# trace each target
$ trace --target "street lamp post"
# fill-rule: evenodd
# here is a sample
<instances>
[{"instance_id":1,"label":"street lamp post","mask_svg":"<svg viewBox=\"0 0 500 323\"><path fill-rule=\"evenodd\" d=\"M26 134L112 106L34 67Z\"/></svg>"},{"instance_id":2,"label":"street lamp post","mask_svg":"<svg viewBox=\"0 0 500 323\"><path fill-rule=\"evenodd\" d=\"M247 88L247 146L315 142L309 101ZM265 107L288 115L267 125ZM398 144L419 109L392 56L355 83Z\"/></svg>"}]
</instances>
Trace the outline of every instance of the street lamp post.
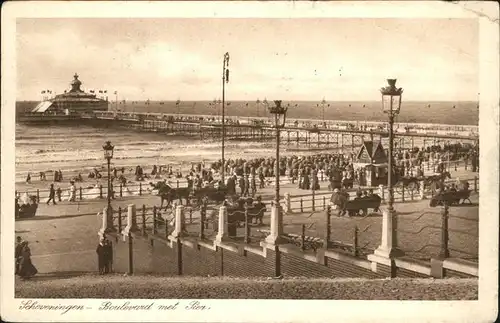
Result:
<instances>
[{"instance_id":1,"label":"street lamp post","mask_svg":"<svg viewBox=\"0 0 500 323\"><path fill-rule=\"evenodd\" d=\"M388 114L389 118L389 133L388 166L388 192L389 196L388 207L388 219L391 224L391 231L392 241L389 247L389 256L393 255L396 251L397 245L397 217L393 208L394 200L393 177L394 173L393 164L394 159L393 158L394 134L393 135L394 120L395 116L399 114L401 106L401 100L403 89L401 88L396 88L396 79L387 79L388 86L381 88L383 112Z\"/></svg>"},{"instance_id":2,"label":"street lamp post","mask_svg":"<svg viewBox=\"0 0 500 323\"><path fill-rule=\"evenodd\" d=\"M286 119L286 114L289 107L281 107L282 100L274 100L275 106L271 107L268 107L270 114L274 115L274 120L276 132L276 150L275 173L275 195L274 202L275 214L276 218L271 220L271 234L269 238L270 242L274 244L279 240L282 232L282 226L280 204L279 202L280 198L280 170L279 163L280 157L279 153L280 147L280 129L284 127Z\"/></svg>"},{"instance_id":3,"label":"street lamp post","mask_svg":"<svg viewBox=\"0 0 500 323\"><path fill-rule=\"evenodd\" d=\"M228 52L226 52L223 57L222 90L222 165L221 176L222 184L225 185L225 159L224 155L225 143L225 84L229 82L229 71L228 67L229 63L229 59L230 57Z\"/></svg>"},{"instance_id":4,"label":"street lamp post","mask_svg":"<svg viewBox=\"0 0 500 323\"><path fill-rule=\"evenodd\" d=\"M107 221L107 228L110 229L113 227L113 223L111 201L111 195L112 191L111 184L110 163L112 158L113 158L114 146L110 144L112 143L110 141L106 141L105 145L103 147L104 152L104 156L107 161L108 180L107 191L107 215L106 213Z\"/></svg>"}]
</instances>

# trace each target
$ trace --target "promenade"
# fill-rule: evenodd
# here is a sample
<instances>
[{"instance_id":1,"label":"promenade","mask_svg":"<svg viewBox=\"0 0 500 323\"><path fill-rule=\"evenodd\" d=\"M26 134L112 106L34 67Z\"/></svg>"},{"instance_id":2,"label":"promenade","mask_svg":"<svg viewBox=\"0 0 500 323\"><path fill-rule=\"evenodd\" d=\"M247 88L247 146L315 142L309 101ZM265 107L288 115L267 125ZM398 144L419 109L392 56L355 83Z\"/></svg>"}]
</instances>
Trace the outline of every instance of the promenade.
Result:
<instances>
[{"instance_id":1,"label":"promenade","mask_svg":"<svg viewBox=\"0 0 500 323\"><path fill-rule=\"evenodd\" d=\"M95 251L98 239L97 233L102 223L101 214L106 203L105 199L92 199L74 202L62 202L55 206L41 203L35 218L16 220L16 234L30 241L33 254L33 260L41 273L73 271L94 271L97 265ZM439 242L440 208L429 208L429 200L408 199L403 203L397 189L395 207L400 217L400 227L404 232L400 232L400 243L403 249L415 259L428 259L439 253ZM349 218L332 216L330 234L333 241L341 242L347 245L352 244L354 230L357 226L359 232L358 240L362 254L369 254L381 243L381 213L370 213L366 216ZM473 193L471 197L472 205L451 208L450 214L472 220L468 222L453 220L451 225L457 229L465 230L469 235L449 235L455 251L451 253L451 257L460 257L477 261L477 247L478 193ZM295 210L284 215L284 233L301 235L302 225L306 226L306 236L323 238L326 230L325 223L326 211L321 198L316 198L316 210L312 211L310 195L304 198L304 211ZM148 208L148 218L151 218L151 206L159 206L160 198L150 194L118 198L111 202L115 212L121 207L125 218L128 205L135 204L140 215L142 204ZM267 205L263 226L251 226L252 245L258 242L269 229L270 212L270 202L274 196L274 187L271 185L258 192ZM188 207L185 214L188 232L195 236L199 234L199 209L194 209L191 214ZM297 188L296 184L282 184L281 189L282 194L289 193L292 197L311 193ZM469 171L459 170L451 175L465 178L475 174ZM318 194L329 192L324 182ZM163 217L173 218L170 212L162 211ZM243 237L244 229L239 227L237 235ZM206 233L209 238L214 236L210 228ZM211 207L214 213L218 212L217 207Z\"/></svg>"}]
</instances>

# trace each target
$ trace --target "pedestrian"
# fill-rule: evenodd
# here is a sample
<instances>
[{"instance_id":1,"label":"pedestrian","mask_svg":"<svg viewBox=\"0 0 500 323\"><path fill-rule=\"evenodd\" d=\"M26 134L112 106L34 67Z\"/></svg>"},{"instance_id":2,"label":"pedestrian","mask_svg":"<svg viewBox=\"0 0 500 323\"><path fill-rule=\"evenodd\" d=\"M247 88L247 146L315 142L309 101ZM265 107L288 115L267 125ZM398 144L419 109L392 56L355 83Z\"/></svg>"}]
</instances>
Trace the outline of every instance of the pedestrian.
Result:
<instances>
[{"instance_id":1,"label":"pedestrian","mask_svg":"<svg viewBox=\"0 0 500 323\"><path fill-rule=\"evenodd\" d=\"M55 200L55 193L56 193L54 188L54 184L52 183L50 184L49 193L49 198L47 202L47 204L48 206L50 202L52 199L53 205L55 205L57 204Z\"/></svg>"},{"instance_id":2,"label":"pedestrian","mask_svg":"<svg viewBox=\"0 0 500 323\"><path fill-rule=\"evenodd\" d=\"M102 275L105 273L106 257L106 249L104 245L105 243L105 238L103 237L101 237L99 241L99 243L96 249L96 251L98 258L98 266L99 274Z\"/></svg>"},{"instance_id":3,"label":"pedestrian","mask_svg":"<svg viewBox=\"0 0 500 323\"><path fill-rule=\"evenodd\" d=\"M21 247L19 267L19 275L23 279L30 279L30 278L38 273L38 271L34 265L32 264L31 257L31 252L28 243L28 241L25 241L21 242Z\"/></svg>"},{"instance_id":4,"label":"pedestrian","mask_svg":"<svg viewBox=\"0 0 500 323\"><path fill-rule=\"evenodd\" d=\"M15 252L15 275L18 275L19 273L20 264L22 247L23 247L22 243L23 241L21 237L19 236L18 235L16 239Z\"/></svg>"},{"instance_id":5,"label":"pedestrian","mask_svg":"<svg viewBox=\"0 0 500 323\"><path fill-rule=\"evenodd\" d=\"M71 184L69 192L70 193L69 200L71 202L75 202L76 198L76 188L73 181L70 181L70 186Z\"/></svg>"},{"instance_id":6,"label":"pedestrian","mask_svg":"<svg viewBox=\"0 0 500 323\"><path fill-rule=\"evenodd\" d=\"M57 196L58 200L58 202L61 202L62 200L62 191L60 187L58 187L56 191Z\"/></svg>"},{"instance_id":7,"label":"pedestrian","mask_svg":"<svg viewBox=\"0 0 500 323\"><path fill-rule=\"evenodd\" d=\"M255 218L255 224L263 225L263 219L264 213L266 210L266 206L262 201L262 200L261 196L257 196L256 200L256 204L254 206L257 212L257 216Z\"/></svg>"},{"instance_id":8,"label":"pedestrian","mask_svg":"<svg viewBox=\"0 0 500 323\"><path fill-rule=\"evenodd\" d=\"M29 172L28 173L26 179L26 184L31 184L31 176Z\"/></svg>"},{"instance_id":9,"label":"pedestrian","mask_svg":"<svg viewBox=\"0 0 500 323\"><path fill-rule=\"evenodd\" d=\"M104 273L112 273L113 271L113 253L112 244L110 240L106 239L104 241L104 257L105 261L104 266Z\"/></svg>"}]
</instances>

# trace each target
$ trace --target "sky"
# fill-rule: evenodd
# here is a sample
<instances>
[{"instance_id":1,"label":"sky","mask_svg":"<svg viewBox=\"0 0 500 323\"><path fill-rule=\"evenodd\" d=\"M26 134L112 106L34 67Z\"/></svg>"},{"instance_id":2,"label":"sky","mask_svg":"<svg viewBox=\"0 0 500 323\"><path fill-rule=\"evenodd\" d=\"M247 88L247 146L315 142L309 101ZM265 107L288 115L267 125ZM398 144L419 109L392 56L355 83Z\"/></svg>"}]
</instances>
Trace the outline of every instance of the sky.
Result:
<instances>
[{"instance_id":1,"label":"sky","mask_svg":"<svg viewBox=\"0 0 500 323\"><path fill-rule=\"evenodd\" d=\"M130 19L38 18L22 18L17 20L16 42L17 70L17 100L37 100L41 98L40 91L48 89L60 94L67 88L75 73L79 73L83 89L107 89L108 93L118 91L120 100L211 100L221 97L223 53L230 52L230 79L226 87L227 100L252 100L261 99L355 101L380 100L380 87L385 86L387 78L398 78L397 85L404 88L404 99L428 101L476 101L478 92L478 41L479 27L476 19L458 18L452 19L310 18L279 19L195 18Z\"/></svg>"}]
</instances>

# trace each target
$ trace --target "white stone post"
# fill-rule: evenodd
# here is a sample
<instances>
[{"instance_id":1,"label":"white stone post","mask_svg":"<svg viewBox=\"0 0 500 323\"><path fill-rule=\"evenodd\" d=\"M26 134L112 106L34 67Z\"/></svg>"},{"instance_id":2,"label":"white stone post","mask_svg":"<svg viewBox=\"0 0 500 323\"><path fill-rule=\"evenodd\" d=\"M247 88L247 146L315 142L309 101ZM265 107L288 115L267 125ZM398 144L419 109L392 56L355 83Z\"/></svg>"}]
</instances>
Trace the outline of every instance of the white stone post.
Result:
<instances>
[{"instance_id":1,"label":"white stone post","mask_svg":"<svg viewBox=\"0 0 500 323\"><path fill-rule=\"evenodd\" d=\"M277 245L283 241L282 237L283 233L283 225L282 212L281 207L274 205L271 209L271 213L270 234L266 237L265 242L271 245Z\"/></svg>"},{"instance_id":2,"label":"white stone post","mask_svg":"<svg viewBox=\"0 0 500 323\"><path fill-rule=\"evenodd\" d=\"M174 230L171 234L172 237L177 238L181 237L183 234L184 214L184 206L182 205L178 205L175 210L175 226Z\"/></svg>"},{"instance_id":3,"label":"white stone post","mask_svg":"<svg viewBox=\"0 0 500 323\"><path fill-rule=\"evenodd\" d=\"M287 213L292 213L291 204L291 196L289 192L286 192L284 195L284 212Z\"/></svg>"},{"instance_id":4,"label":"white stone post","mask_svg":"<svg viewBox=\"0 0 500 323\"><path fill-rule=\"evenodd\" d=\"M227 211L227 207L225 206L221 206L219 210L218 228L218 232L215 238L216 243L217 242L221 242L227 240L228 236L228 230Z\"/></svg>"},{"instance_id":5,"label":"white stone post","mask_svg":"<svg viewBox=\"0 0 500 323\"><path fill-rule=\"evenodd\" d=\"M420 181L419 183L420 193L419 191L420 195L420 199L423 200L426 198L425 195L425 183L424 181Z\"/></svg>"},{"instance_id":6,"label":"white stone post","mask_svg":"<svg viewBox=\"0 0 500 323\"><path fill-rule=\"evenodd\" d=\"M404 253L400 250L394 245L396 232L394 232L393 223L393 217L397 216L394 210L392 212L385 208L383 211L381 243L377 249L375 250L373 255L368 255L368 260L376 262L381 258L387 260L403 255Z\"/></svg>"},{"instance_id":7,"label":"white stone post","mask_svg":"<svg viewBox=\"0 0 500 323\"><path fill-rule=\"evenodd\" d=\"M103 209L101 216L101 227L99 231L98 230L98 235L102 238L104 237L107 227L108 222L107 219L107 211L108 213L107 206Z\"/></svg>"},{"instance_id":8,"label":"white stone post","mask_svg":"<svg viewBox=\"0 0 500 323\"><path fill-rule=\"evenodd\" d=\"M121 233L124 237L125 238L129 233L138 229L137 225L136 216L136 208L135 204L129 204L127 210L127 224L123 229Z\"/></svg>"},{"instance_id":9,"label":"white stone post","mask_svg":"<svg viewBox=\"0 0 500 323\"><path fill-rule=\"evenodd\" d=\"M381 202L384 203L385 201L384 191L384 187L381 183L379 186L379 194L381 198Z\"/></svg>"}]
</instances>

